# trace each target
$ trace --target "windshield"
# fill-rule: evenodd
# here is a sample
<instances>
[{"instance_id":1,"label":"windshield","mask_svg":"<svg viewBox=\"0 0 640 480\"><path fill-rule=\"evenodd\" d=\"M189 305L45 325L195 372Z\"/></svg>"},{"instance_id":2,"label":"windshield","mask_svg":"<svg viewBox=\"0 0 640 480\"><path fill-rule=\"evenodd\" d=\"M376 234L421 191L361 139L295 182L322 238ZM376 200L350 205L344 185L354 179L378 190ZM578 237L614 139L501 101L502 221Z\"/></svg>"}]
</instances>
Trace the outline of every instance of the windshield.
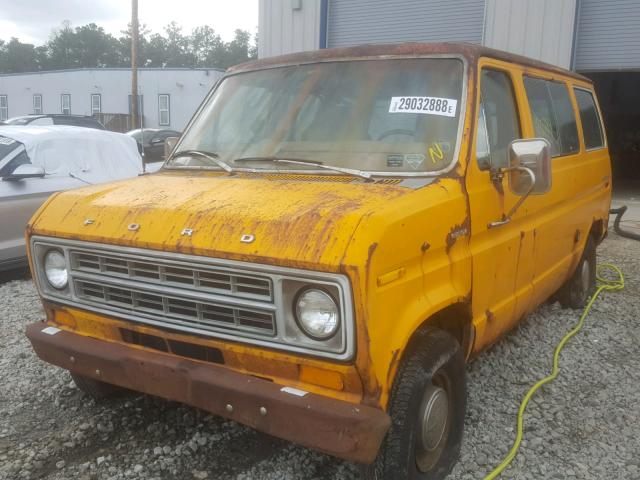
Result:
<instances>
[{"instance_id":1,"label":"windshield","mask_svg":"<svg viewBox=\"0 0 640 480\"><path fill-rule=\"evenodd\" d=\"M27 117L16 117L9 119L4 123L7 125L26 125L32 121L34 117L30 117L26 116Z\"/></svg>"},{"instance_id":2,"label":"windshield","mask_svg":"<svg viewBox=\"0 0 640 480\"><path fill-rule=\"evenodd\" d=\"M158 130L154 129L145 129L143 130L138 129L127 132L127 135L133 137L136 141L141 142L144 134L144 140L147 144L149 140Z\"/></svg>"},{"instance_id":3,"label":"windshield","mask_svg":"<svg viewBox=\"0 0 640 480\"><path fill-rule=\"evenodd\" d=\"M218 158L235 168L294 169L318 169L314 166L270 163L268 159L281 158L308 160L323 164L385 174L438 172L447 168L455 158L462 106L463 62L453 58L423 58L418 59L369 60L320 63L276 68L232 75L224 79L206 103L180 143L177 151L195 150L217 154ZM184 155L168 160L166 167L218 168L201 157ZM244 157L245 161L233 162Z\"/></svg>"}]
</instances>

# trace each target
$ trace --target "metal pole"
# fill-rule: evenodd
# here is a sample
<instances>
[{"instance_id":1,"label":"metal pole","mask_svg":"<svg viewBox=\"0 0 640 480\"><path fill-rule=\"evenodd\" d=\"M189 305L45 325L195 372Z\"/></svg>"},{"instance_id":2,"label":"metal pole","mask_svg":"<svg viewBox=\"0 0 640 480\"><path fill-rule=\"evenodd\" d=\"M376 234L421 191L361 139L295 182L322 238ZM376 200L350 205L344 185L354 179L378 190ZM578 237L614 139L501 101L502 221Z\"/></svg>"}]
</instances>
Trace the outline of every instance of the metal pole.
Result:
<instances>
[{"instance_id":1,"label":"metal pole","mask_svg":"<svg viewBox=\"0 0 640 480\"><path fill-rule=\"evenodd\" d=\"M132 77L131 100L132 128L137 127L139 123L138 100L138 83L137 60L138 38L139 33L138 14L138 0L132 0L131 38L131 69Z\"/></svg>"},{"instance_id":2,"label":"metal pole","mask_svg":"<svg viewBox=\"0 0 640 480\"><path fill-rule=\"evenodd\" d=\"M131 101L132 125L135 129L139 124L141 128L141 138L142 150L141 154L142 160L142 168L143 174L146 170L144 158L144 133L142 129L142 119L139 110L138 80L137 55L139 36L138 7L138 0L132 0L131 36L131 70L132 74Z\"/></svg>"}]
</instances>

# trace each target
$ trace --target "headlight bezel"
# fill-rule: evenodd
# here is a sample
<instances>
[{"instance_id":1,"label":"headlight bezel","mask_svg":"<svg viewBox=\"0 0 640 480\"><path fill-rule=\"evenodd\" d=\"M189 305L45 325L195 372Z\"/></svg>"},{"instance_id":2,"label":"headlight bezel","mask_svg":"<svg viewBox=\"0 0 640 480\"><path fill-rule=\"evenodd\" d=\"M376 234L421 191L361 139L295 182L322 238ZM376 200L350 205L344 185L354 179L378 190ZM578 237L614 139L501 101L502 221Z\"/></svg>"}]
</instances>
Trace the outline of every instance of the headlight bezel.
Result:
<instances>
[{"instance_id":1,"label":"headlight bezel","mask_svg":"<svg viewBox=\"0 0 640 480\"><path fill-rule=\"evenodd\" d=\"M293 315L298 328L312 340L322 342L327 341L334 337L340 330L342 321L340 311L340 306L338 302L328 290L317 285L310 285L300 289L296 294L294 298L294 302L292 306ZM299 310L301 297L313 291L318 292L326 296L332 302L337 318L335 327L329 334L323 335L316 335L309 331L308 327L304 323Z\"/></svg>"}]
</instances>

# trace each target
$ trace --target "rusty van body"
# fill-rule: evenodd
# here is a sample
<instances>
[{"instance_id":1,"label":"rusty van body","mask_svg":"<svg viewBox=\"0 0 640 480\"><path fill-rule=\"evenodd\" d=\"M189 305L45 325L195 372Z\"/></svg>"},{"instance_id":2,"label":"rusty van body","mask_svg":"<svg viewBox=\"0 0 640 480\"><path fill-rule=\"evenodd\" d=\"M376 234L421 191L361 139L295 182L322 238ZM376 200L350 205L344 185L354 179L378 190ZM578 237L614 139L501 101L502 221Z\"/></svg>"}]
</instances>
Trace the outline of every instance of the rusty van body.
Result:
<instances>
[{"instance_id":1,"label":"rusty van body","mask_svg":"<svg viewBox=\"0 0 640 480\"><path fill-rule=\"evenodd\" d=\"M46 310L46 322L29 325L26 332L41 359L71 371L80 387L94 394L114 385L184 402L305 446L365 464L381 478L440 478L458 458L465 404L464 362L488 347L540 304L555 295L566 306L579 307L595 282L595 247L605 238L611 191L610 163L603 127L592 83L580 75L525 58L476 46L453 44L400 44L331 49L260 60L232 68L210 92L160 172L126 181L56 194L33 216L26 233L32 271Z\"/></svg>"}]
</instances>

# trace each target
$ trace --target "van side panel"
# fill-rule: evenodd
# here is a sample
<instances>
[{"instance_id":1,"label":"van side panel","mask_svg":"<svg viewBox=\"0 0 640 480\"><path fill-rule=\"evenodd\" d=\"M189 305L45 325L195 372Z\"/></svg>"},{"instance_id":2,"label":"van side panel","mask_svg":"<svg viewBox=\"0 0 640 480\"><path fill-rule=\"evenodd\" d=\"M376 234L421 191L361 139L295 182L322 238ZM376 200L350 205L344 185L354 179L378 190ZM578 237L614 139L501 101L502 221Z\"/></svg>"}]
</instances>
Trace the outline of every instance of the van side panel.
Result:
<instances>
[{"instance_id":1,"label":"van side panel","mask_svg":"<svg viewBox=\"0 0 640 480\"><path fill-rule=\"evenodd\" d=\"M577 123L580 142L580 151L574 154L552 158L552 187L547 194L532 196L525 202L525 206L535 212L534 273L532 303L529 310L531 310L554 294L572 274L581 256L591 227L596 219L603 219L606 224L611 195L611 174L608 150L604 148L588 152L585 148L580 119L573 92L574 80L569 79L539 71L529 71L531 75L564 83L568 89ZM531 138L536 135L531 124L530 131L526 132ZM592 91L592 87L587 84L582 85Z\"/></svg>"}]
</instances>

